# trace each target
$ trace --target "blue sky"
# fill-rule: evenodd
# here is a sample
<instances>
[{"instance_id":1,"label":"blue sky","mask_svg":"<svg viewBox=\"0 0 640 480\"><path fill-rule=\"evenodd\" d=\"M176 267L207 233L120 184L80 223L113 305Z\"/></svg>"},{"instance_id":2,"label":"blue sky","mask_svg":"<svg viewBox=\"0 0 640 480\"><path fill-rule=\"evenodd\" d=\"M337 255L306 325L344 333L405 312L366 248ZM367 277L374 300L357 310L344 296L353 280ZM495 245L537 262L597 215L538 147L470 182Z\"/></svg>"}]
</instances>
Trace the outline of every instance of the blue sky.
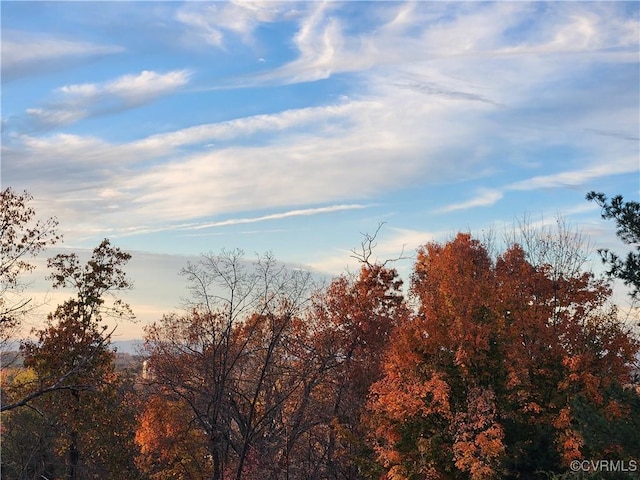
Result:
<instances>
[{"instance_id":1,"label":"blue sky","mask_svg":"<svg viewBox=\"0 0 640 480\"><path fill-rule=\"evenodd\" d=\"M613 226L599 220L599 209L583 199L591 189L636 199L640 196L639 2L464 3L458 2L46 2L2 2L2 185L33 193L38 213L58 216L67 248L91 248L104 238L146 260L137 265L138 289L151 306L158 275L149 269L175 269L176 259L226 247L253 252L272 251L277 258L332 274L343 272L363 232L372 232L384 221L376 253L381 259L414 252L417 246L431 240L445 240L458 231L501 230L526 214L544 223L559 214L590 237L595 246L614 246ZM172 274L168 283L181 281Z\"/></svg>"}]
</instances>

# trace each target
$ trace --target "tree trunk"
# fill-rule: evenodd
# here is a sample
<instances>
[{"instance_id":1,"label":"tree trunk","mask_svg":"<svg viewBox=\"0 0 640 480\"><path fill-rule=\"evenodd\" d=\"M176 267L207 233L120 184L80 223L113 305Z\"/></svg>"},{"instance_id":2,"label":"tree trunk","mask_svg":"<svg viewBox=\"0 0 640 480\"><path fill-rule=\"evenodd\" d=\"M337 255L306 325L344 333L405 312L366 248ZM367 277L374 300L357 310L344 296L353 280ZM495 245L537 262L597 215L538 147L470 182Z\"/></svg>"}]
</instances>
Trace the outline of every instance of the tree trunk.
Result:
<instances>
[{"instance_id":1,"label":"tree trunk","mask_svg":"<svg viewBox=\"0 0 640 480\"><path fill-rule=\"evenodd\" d=\"M213 473L212 480L222 480L222 470L219 452L215 448L212 452L213 468Z\"/></svg>"},{"instance_id":2,"label":"tree trunk","mask_svg":"<svg viewBox=\"0 0 640 480\"><path fill-rule=\"evenodd\" d=\"M77 480L77 468L79 461L79 453L77 441L77 432L73 431L70 435L71 443L69 447L68 454L68 459L67 480Z\"/></svg>"},{"instance_id":3,"label":"tree trunk","mask_svg":"<svg viewBox=\"0 0 640 480\"><path fill-rule=\"evenodd\" d=\"M78 447L78 434L74 427L70 434L70 443L68 451L68 457L67 480L77 480L77 470L80 454ZM73 409L74 413L73 420L77 419L78 407L80 400L78 390L71 390L75 403Z\"/></svg>"}]
</instances>

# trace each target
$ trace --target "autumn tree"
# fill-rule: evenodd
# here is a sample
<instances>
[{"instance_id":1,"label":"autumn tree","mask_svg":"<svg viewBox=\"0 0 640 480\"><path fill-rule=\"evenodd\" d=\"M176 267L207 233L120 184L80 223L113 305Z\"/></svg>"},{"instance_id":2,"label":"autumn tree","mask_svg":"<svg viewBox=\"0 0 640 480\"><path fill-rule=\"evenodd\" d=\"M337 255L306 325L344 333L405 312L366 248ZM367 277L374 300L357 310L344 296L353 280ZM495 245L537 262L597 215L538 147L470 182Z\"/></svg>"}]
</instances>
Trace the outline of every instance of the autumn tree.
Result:
<instances>
[{"instance_id":1,"label":"autumn tree","mask_svg":"<svg viewBox=\"0 0 640 480\"><path fill-rule=\"evenodd\" d=\"M176 479L208 479L211 470L208 443L204 430L194 423L192 412L185 403L166 395L152 395L145 398L139 414L139 424L136 431L135 440L140 447L140 454L136 459L136 464L151 480Z\"/></svg>"},{"instance_id":2,"label":"autumn tree","mask_svg":"<svg viewBox=\"0 0 640 480\"><path fill-rule=\"evenodd\" d=\"M21 406L35 411L55 434L55 441L50 445L43 445L46 457L50 459L40 474L48 478L86 479L95 478L134 478L133 451L133 412L127 409L127 390L122 378L115 373L114 353L110 346L110 333L103 321L105 317L132 318L130 308L118 298L111 298L115 292L131 287L123 268L131 256L114 247L106 240L96 247L88 263L82 267L76 254L61 254L49 260L54 288L71 287L76 295L62 304L48 317L46 328L35 332L36 340L23 342L24 365L35 375L23 397L8 405L3 405L8 411ZM10 422L12 428L21 428L20 423Z\"/></svg>"},{"instance_id":3,"label":"autumn tree","mask_svg":"<svg viewBox=\"0 0 640 480\"><path fill-rule=\"evenodd\" d=\"M316 404L324 404L324 421L329 427L323 442L327 449L322 452L325 459L320 471L321 478L347 478L352 479L363 478L364 474L376 471L373 452L365 441L367 428L361 419L370 386L380 378L382 354L390 340L392 329L405 318L408 313L401 288L402 282L395 269L379 263L369 263L366 251L359 274L354 277L344 275L334 279L325 291L315 299L311 322L316 326L314 342L325 360L333 365L325 381L325 397Z\"/></svg>"},{"instance_id":4,"label":"autumn tree","mask_svg":"<svg viewBox=\"0 0 640 480\"><path fill-rule=\"evenodd\" d=\"M54 217L43 220L37 220L35 211L30 205L34 198L26 192L20 194L9 188L5 188L0 194L0 342L5 342L15 327L19 326L21 318L35 307L31 299L23 296L25 285L23 279L23 275L34 270L35 266L29 260L38 255L43 249L58 242L62 238L56 232L58 222Z\"/></svg>"},{"instance_id":5,"label":"autumn tree","mask_svg":"<svg viewBox=\"0 0 640 480\"><path fill-rule=\"evenodd\" d=\"M586 199L594 202L602 208L601 215L603 219L613 219L616 225L616 233L619 239L628 245L632 245L634 249L628 253L624 260L614 253L606 249L599 250L603 263L608 266L608 275L621 279L626 285L632 288L630 295L635 300L640 300L640 203L633 201L625 201L620 194L608 200L605 194L593 191L587 194Z\"/></svg>"},{"instance_id":6,"label":"autumn tree","mask_svg":"<svg viewBox=\"0 0 640 480\"><path fill-rule=\"evenodd\" d=\"M585 443L588 439L580 426L575 403L580 398L598 411L619 418L628 418L630 410L600 392L627 382L638 345L605 304L611 292L606 284L588 272L574 269L575 264L531 263L533 256L516 243L494 260L483 244L466 234L460 234L447 244L430 243L419 250L412 279L411 291L419 310L393 333L383 365L384 377L371 388L370 408L379 458L388 470L390 478L464 478L481 479L534 474L537 470L561 471L573 459L583 458L584 453L604 455L610 449L625 449L612 438L601 450ZM569 249L568 256L561 252L537 258L577 259Z\"/></svg>"},{"instance_id":7,"label":"autumn tree","mask_svg":"<svg viewBox=\"0 0 640 480\"><path fill-rule=\"evenodd\" d=\"M242 251L204 255L200 263L188 265L183 272L192 291L190 311L183 315L168 315L147 329L145 349L153 373L149 386L151 397L175 406L182 416L188 412L189 424L194 428L179 435L188 435L191 440L202 439L208 455L193 461L200 462L192 470L202 472L196 478L219 480L224 478L247 479L259 467L263 478L270 478L263 472L286 467L287 453L304 430L299 422L287 423L287 419L302 419L305 406L305 384L300 375L305 369L297 364L302 347L301 343L303 330L298 316L309 295L310 279L308 272L284 269L268 255L251 264L244 261ZM142 433L142 424L137 435L142 451L141 464L148 463L151 457L160 453L154 446L159 444ZM174 468L169 462L165 466L164 476ZM143 418L152 418L153 412L147 412Z\"/></svg>"}]
</instances>

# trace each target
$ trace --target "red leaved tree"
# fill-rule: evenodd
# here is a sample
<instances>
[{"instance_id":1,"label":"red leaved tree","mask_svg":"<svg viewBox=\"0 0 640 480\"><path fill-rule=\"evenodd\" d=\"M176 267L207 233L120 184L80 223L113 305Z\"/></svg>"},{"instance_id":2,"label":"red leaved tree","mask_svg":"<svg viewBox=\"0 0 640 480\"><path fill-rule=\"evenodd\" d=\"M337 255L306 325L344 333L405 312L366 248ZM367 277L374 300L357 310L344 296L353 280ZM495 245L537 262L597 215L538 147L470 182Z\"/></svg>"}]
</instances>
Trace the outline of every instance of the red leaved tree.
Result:
<instances>
[{"instance_id":1,"label":"red leaved tree","mask_svg":"<svg viewBox=\"0 0 640 480\"><path fill-rule=\"evenodd\" d=\"M603 408L610 408L599 393L613 383L623 383L628 380L637 344L604 306L611 291L591 274L549 263L532 264L521 246L513 245L494 261L483 244L466 234L460 234L447 244L431 243L419 250L412 280L412 293L419 305L416 315L400 325L392 337L384 363L384 378L372 387L370 406L379 457L388 470L390 478L412 478L417 475L433 478L495 478L508 474L530 474L536 470L559 470L572 459L581 457L584 440L576 427L577 421L571 410L576 398L583 396Z\"/></svg>"}]
</instances>

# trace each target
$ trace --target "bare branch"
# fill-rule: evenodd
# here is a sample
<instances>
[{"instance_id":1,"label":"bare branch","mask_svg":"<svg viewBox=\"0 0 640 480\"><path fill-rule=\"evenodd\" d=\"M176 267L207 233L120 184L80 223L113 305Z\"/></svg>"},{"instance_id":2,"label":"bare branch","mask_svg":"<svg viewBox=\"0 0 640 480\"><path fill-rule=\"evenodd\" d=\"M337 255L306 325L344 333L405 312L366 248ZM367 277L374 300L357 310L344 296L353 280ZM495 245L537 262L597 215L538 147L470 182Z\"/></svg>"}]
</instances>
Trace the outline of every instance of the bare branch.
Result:
<instances>
[{"instance_id":1,"label":"bare branch","mask_svg":"<svg viewBox=\"0 0 640 480\"><path fill-rule=\"evenodd\" d=\"M410 257L404 256L406 244L403 244L400 254L396 257L387 259L381 263L377 259L373 262L370 261L374 250L377 246L377 236L386 222L379 222L374 234L365 233L361 232L361 235L364 237L360 245L360 251L356 250L355 248L351 250L352 254L349 256L355 259L362 264L371 267L375 265L385 267L388 263L392 263L397 261L409 259Z\"/></svg>"}]
</instances>

